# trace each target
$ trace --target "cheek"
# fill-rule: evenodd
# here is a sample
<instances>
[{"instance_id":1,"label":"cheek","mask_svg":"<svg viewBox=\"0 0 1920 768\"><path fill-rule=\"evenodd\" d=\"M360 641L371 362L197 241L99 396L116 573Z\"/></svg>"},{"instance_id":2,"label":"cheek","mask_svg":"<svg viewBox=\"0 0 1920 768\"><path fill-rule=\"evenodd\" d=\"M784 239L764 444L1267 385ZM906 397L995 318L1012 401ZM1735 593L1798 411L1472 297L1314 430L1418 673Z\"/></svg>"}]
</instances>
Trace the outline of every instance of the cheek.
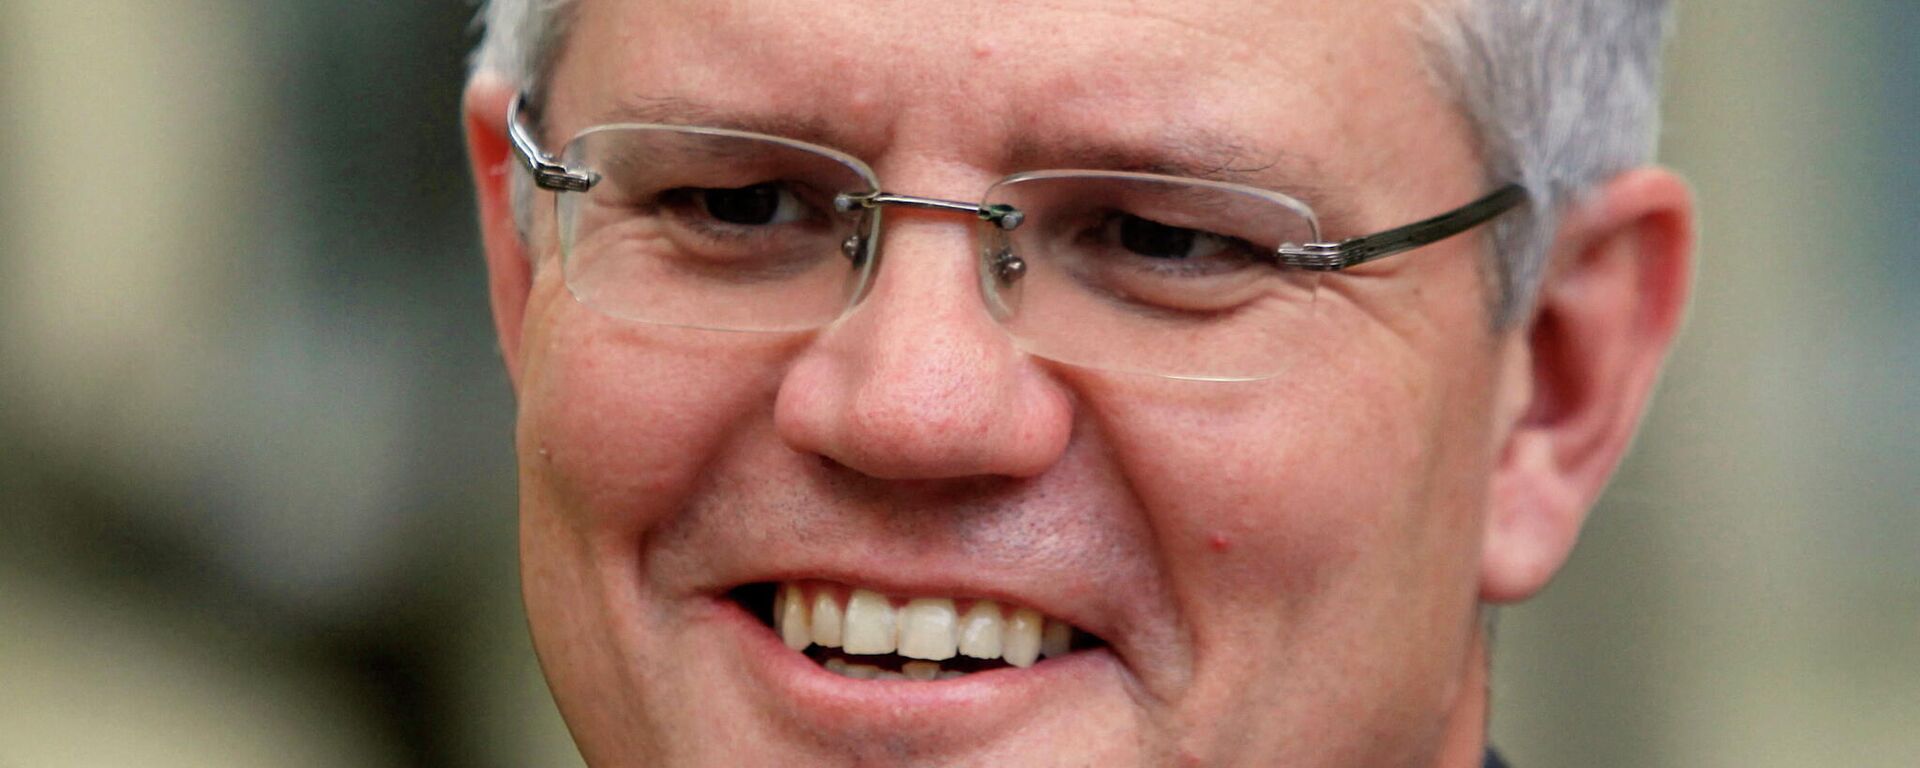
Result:
<instances>
[{"instance_id":1,"label":"cheek","mask_svg":"<svg viewBox=\"0 0 1920 768\"><path fill-rule=\"evenodd\" d=\"M1152 519L1167 570L1192 611L1218 615L1194 617L1198 623L1266 634L1304 631L1308 613L1364 597L1371 603L1418 599L1435 579L1456 581L1471 570L1448 571L1475 538L1468 535L1474 496L1462 488L1485 436L1472 383L1447 372L1472 369L1465 359L1437 365L1404 345L1382 344L1376 350L1357 345L1322 355L1310 374L1264 383L1193 388L1177 384L1154 393L1095 386L1087 398L1113 443L1113 454Z\"/></svg>"},{"instance_id":2,"label":"cheek","mask_svg":"<svg viewBox=\"0 0 1920 768\"><path fill-rule=\"evenodd\" d=\"M781 364L798 342L792 337L726 334L642 325L605 317L563 296L540 323L542 330L527 337L539 358L522 387L519 440L522 480L552 508L527 512L560 517L579 531L634 535L659 524L680 509L712 457L723 451L731 435L751 419L768 419Z\"/></svg>"},{"instance_id":3,"label":"cheek","mask_svg":"<svg viewBox=\"0 0 1920 768\"><path fill-rule=\"evenodd\" d=\"M1150 519L1157 556L1200 664L1182 707L1218 726L1216 733L1255 733L1308 742L1333 754L1372 754L1373 747L1324 739L1326 732L1424 733L1442 706L1464 650L1472 612L1475 497L1459 489L1472 478L1468 460L1486 440L1469 380L1452 373L1475 361L1418 357L1410 348L1388 344L1372 350L1353 344L1308 375L1257 385L1224 385L1207 392L1087 390L1115 458ZM1276 722L1294 722L1297 729L1276 735ZM1246 679L1285 681L1276 685L1246 686Z\"/></svg>"}]
</instances>

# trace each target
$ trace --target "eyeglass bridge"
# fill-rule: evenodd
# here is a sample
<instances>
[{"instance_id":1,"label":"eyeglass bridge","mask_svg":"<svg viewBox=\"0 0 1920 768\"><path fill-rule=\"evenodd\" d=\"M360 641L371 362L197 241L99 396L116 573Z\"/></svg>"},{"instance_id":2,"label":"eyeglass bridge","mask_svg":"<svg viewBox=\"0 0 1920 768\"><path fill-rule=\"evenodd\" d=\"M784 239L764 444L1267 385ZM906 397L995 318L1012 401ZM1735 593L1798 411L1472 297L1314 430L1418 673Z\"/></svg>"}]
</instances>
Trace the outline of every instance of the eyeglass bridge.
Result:
<instances>
[{"instance_id":1,"label":"eyeglass bridge","mask_svg":"<svg viewBox=\"0 0 1920 768\"><path fill-rule=\"evenodd\" d=\"M1013 231L1025 221L1025 214L1013 206L1002 204L987 205L874 191L869 193L840 193L835 197L834 208L842 213L873 209L885 205L892 205L972 215L1004 231ZM995 276L1004 284L1013 284L1026 274L1027 266L1024 260L1003 247L993 254L989 265ZM854 235L841 244L843 252L849 259L857 260L864 249L864 238L860 235Z\"/></svg>"},{"instance_id":2,"label":"eyeglass bridge","mask_svg":"<svg viewBox=\"0 0 1920 768\"><path fill-rule=\"evenodd\" d=\"M1004 231L1012 231L1024 222L1025 214L1012 206L1002 204L986 205L939 199L889 193L876 191L868 193L841 193L835 197L834 206L837 211L844 213L890 205L968 214L990 223Z\"/></svg>"}]
</instances>

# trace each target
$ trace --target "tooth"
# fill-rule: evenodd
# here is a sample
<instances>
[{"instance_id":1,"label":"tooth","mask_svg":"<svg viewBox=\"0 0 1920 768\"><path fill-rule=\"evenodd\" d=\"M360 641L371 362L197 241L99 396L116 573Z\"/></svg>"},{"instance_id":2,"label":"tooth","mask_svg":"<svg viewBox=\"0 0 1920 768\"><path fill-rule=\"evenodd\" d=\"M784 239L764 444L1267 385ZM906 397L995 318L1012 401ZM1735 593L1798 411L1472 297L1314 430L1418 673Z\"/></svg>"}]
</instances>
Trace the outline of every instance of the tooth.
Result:
<instances>
[{"instance_id":1,"label":"tooth","mask_svg":"<svg viewBox=\"0 0 1920 768\"><path fill-rule=\"evenodd\" d=\"M925 681L936 679L941 671L940 665L933 662L917 661L903 664L902 671L907 678Z\"/></svg>"},{"instance_id":2,"label":"tooth","mask_svg":"<svg viewBox=\"0 0 1920 768\"><path fill-rule=\"evenodd\" d=\"M942 670L937 677L938 680L947 680L954 679L966 676L968 673L957 670Z\"/></svg>"},{"instance_id":3,"label":"tooth","mask_svg":"<svg viewBox=\"0 0 1920 768\"><path fill-rule=\"evenodd\" d=\"M829 671L845 675L847 674L848 663L843 660L836 658L830 658L825 661L823 666Z\"/></svg>"},{"instance_id":4,"label":"tooth","mask_svg":"<svg viewBox=\"0 0 1920 768\"><path fill-rule=\"evenodd\" d=\"M1044 657L1049 658L1063 655L1069 652L1071 648L1072 630L1070 626L1057 620L1049 619L1045 622L1041 644L1041 652Z\"/></svg>"},{"instance_id":5,"label":"tooth","mask_svg":"<svg viewBox=\"0 0 1920 768\"><path fill-rule=\"evenodd\" d=\"M786 586L780 590L785 596L785 600L777 600L782 606L779 623L782 638L786 645L795 650L805 650L810 642L809 622L804 593L796 587Z\"/></svg>"},{"instance_id":6,"label":"tooth","mask_svg":"<svg viewBox=\"0 0 1920 768\"><path fill-rule=\"evenodd\" d=\"M1002 634L1004 622L999 604L990 600L980 600L975 603L960 620L957 651L969 657L985 659L1001 658L1002 651Z\"/></svg>"},{"instance_id":7,"label":"tooth","mask_svg":"<svg viewBox=\"0 0 1920 768\"><path fill-rule=\"evenodd\" d=\"M1004 628L1002 654L1006 662L1014 666L1023 668L1033 666L1039 655L1044 619L1040 614L1030 608L1019 608L1012 613Z\"/></svg>"},{"instance_id":8,"label":"tooth","mask_svg":"<svg viewBox=\"0 0 1920 768\"><path fill-rule=\"evenodd\" d=\"M811 622L812 638L814 643L829 648L841 647L843 635L843 619L841 606L829 589L821 589L815 596L812 606Z\"/></svg>"},{"instance_id":9,"label":"tooth","mask_svg":"<svg viewBox=\"0 0 1920 768\"><path fill-rule=\"evenodd\" d=\"M894 611L887 598L869 590L856 589L852 592L844 617L844 649L847 653L867 655L892 653L896 650L895 621Z\"/></svg>"},{"instance_id":10,"label":"tooth","mask_svg":"<svg viewBox=\"0 0 1920 768\"><path fill-rule=\"evenodd\" d=\"M881 680L890 680L903 681L909 679L905 674L899 672L887 671L881 671L876 674L874 679Z\"/></svg>"},{"instance_id":11,"label":"tooth","mask_svg":"<svg viewBox=\"0 0 1920 768\"><path fill-rule=\"evenodd\" d=\"M844 674L851 678L867 680L873 679L882 672L877 666L861 664L852 664L850 663L845 665Z\"/></svg>"},{"instance_id":12,"label":"tooth","mask_svg":"<svg viewBox=\"0 0 1920 768\"><path fill-rule=\"evenodd\" d=\"M952 658L956 652L955 623L955 606L950 598L917 598L910 601L898 614L898 653L906 657L936 661Z\"/></svg>"}]
</instances>

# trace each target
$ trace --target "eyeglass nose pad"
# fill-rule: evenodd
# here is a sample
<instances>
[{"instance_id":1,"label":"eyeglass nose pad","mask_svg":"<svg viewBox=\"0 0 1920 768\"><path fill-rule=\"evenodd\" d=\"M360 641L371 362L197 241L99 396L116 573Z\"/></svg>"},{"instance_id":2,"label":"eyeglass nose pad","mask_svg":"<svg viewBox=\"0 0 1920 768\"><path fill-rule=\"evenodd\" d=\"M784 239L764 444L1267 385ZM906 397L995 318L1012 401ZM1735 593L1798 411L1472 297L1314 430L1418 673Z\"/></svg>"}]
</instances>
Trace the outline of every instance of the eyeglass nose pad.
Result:
<instances>
[{"instance_id":1,"label":"eyeglass nose pad","mask_svg":"<svg viewBox=\"0 0 1920 768\"><path fill-rule=\"evenodd\" d=\"M844 256L857 268L864 265L866 254L866 238L862 235L857 233L850 236L843 241L841 248Z\"/></svg>"},{"instance_id":2,"label":"eyeglass nose pad","mask_svg":"<svg viewBox=\"0 0 1920 768\"><path fill-rule=\"evenodd\" d=\"M1010 248L1002 247L990 259L989 268L1004 287L1009 287L1020 280L1026 274L1027 266L1023 259L1013 254Z\"/></svg>"},{"instance_id":3,"label":"eyeglass nose pad","mask_svg":"<svg viewBox=\"0 0 1920 768\"><path fill-rule=\"evenodd\" d=\"M988 226L986 240L981 247L978 273L981 291L991 315L1004 324L1018 313L1023 298L1022 279L1027 274L1028 266L1025 260L1014 252L1006 231L996 226Z\"/></svg>"}]
</instances>

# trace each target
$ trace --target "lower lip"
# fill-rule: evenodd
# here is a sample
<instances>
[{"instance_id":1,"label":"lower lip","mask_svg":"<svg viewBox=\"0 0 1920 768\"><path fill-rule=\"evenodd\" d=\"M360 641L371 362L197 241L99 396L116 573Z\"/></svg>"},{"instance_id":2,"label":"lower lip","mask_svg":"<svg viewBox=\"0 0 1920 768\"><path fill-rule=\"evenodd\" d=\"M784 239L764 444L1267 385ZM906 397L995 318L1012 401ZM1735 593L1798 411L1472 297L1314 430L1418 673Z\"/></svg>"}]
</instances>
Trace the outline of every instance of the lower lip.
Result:
<instances>
[{"instance_id":1,"label":"lower lip","mask_svg":"<svg viewBox=\"0 0 1920 768\"><path fill-rule=\"evenodd\" d=\"M1025 715L1047 706L1049 699L1076 700L1095 691L1101 678L1117 673L1117 659L1105 648L1085 650L1042 661L1032 667L996 669L947 680L860 680L839 675L784 644L768 627L731 600L715 599L736 631L747 666L771 690L792 702L791 713L817 733L884 728L895 739L922 729L947 739L962 731L976 738L1001 726L1023 725Z\"/></svg>"}]
</instances>

